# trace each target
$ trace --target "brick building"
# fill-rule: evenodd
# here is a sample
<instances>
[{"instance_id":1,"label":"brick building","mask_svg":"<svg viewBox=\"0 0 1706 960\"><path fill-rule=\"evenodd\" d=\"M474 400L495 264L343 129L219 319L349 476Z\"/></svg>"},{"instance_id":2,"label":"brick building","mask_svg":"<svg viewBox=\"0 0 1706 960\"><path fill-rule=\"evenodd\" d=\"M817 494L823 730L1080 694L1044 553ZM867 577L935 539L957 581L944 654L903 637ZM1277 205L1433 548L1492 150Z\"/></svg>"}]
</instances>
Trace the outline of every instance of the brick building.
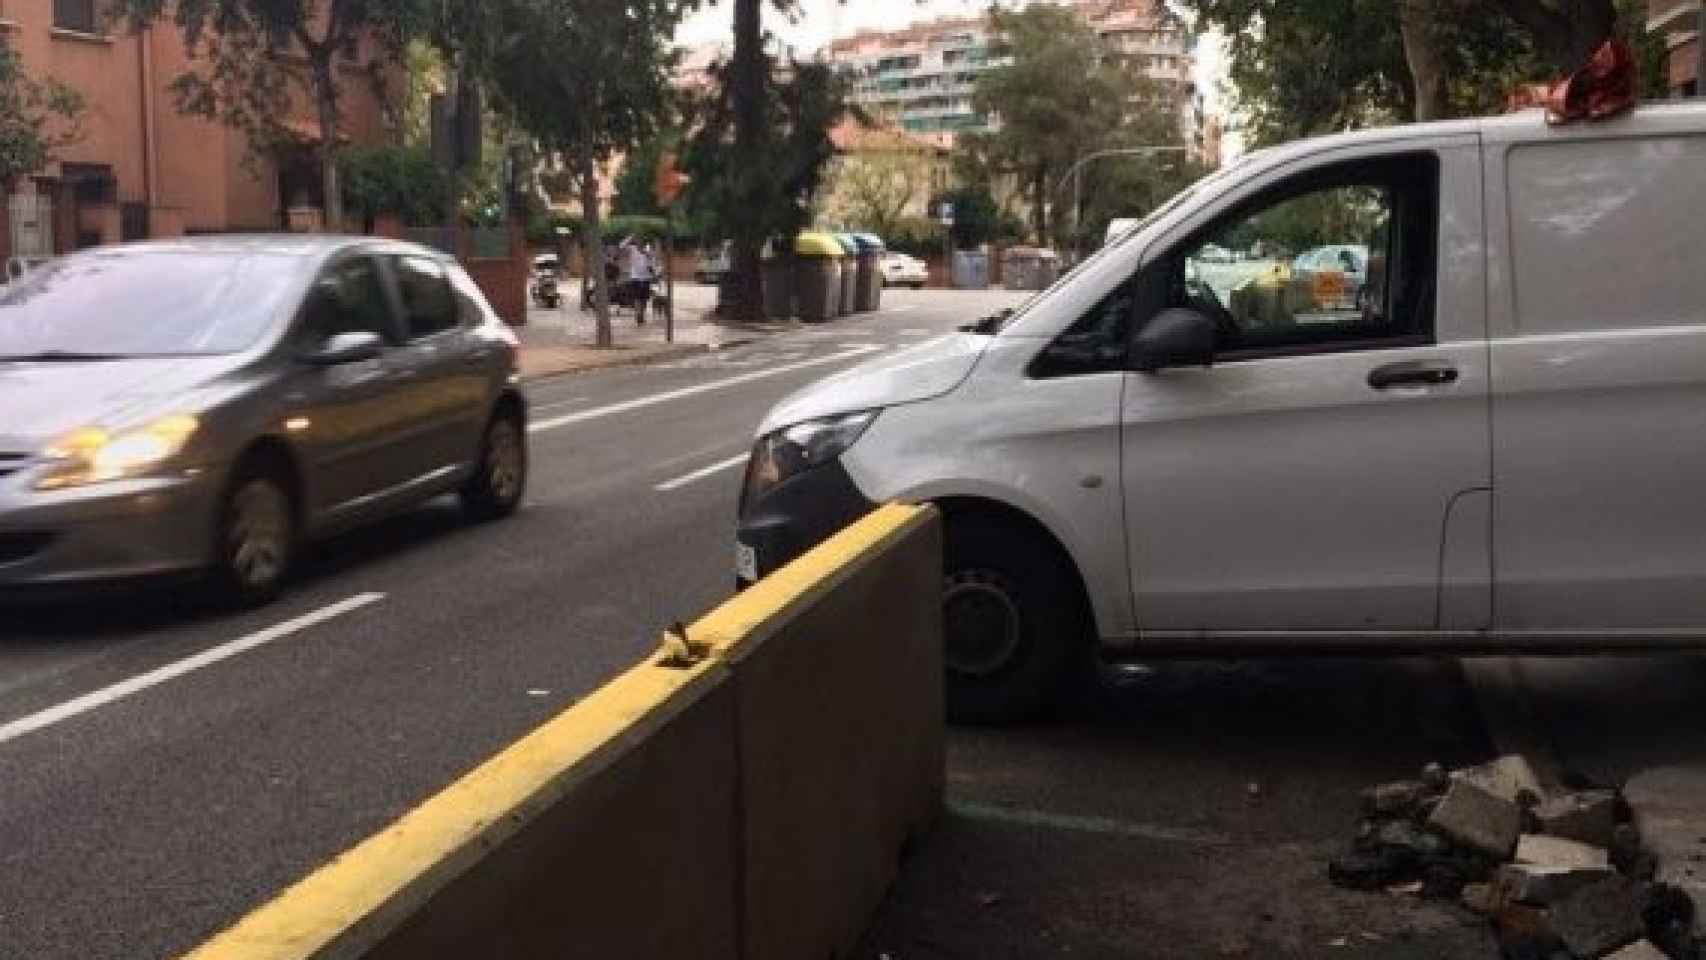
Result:
<instances>
[{"instance_id":1,"label":"brick building","mask_svg":"<svg viewBox=\"0 0 1706 960\"><path fill-rule=\"evenodd\" d=\"M298 90L286 126L301 139L297 149L246 163L247 136L212 122L179 114L170 85L191 63L177 28L169 21L133 34L108 25L100 15L100 0L0 0L0 31L33 77L55 77L78 89L87 100L81 141L61 151L61 159L20 184L0 209L7 221L0 233L0 253L63 253L83 246L196 232L281 229L292 205L320 206L322 190L313 148L319 127L307 98ZM343 138L356 143L391 142L399 136L395 113L383 103L362 62L342 65L349 80L342 93Z\"/></svg>"},{"instance_id":2,"label":"brick building","mask_svg":"<svg viewBox=\"0 0 1706 960\"><path fill-rule=\"evenodd\" d=\"M1648 0L1648 28L1663 37L1669 54L1667 86L1672 96L1683 97L1698 95L1698 69L1701 47L1700 29L1702 0Z\"/></svg>"}]
</instances>

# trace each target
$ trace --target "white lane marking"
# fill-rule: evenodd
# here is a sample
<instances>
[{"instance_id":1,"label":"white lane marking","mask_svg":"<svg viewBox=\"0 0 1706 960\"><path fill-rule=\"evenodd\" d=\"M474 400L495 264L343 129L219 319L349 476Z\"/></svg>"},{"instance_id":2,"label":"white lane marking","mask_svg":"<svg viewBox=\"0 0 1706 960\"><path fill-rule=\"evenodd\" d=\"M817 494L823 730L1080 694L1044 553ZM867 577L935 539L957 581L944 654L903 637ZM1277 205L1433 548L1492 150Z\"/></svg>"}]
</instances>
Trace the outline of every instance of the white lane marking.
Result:
<instances>
[{"instance_id":1,"label":"white lane marking","mask_svg":"<svg viewBox=\"0 0 1706 960\"><path fill-rule=\"evenodd\" d=\"M75 698L55 706L0 726L0 743L5 743L46 728L264 645L290 636L385 599L384 593L365 593L344 600L137 676Z\"/></svg>"},{"instance_id":2,"label":"white lane marking","mask_svg":"<svg viewBox=\"0 0 1706 960\"><path fill-rule=\"evenodd\" d=\"M901 305L883 309L881 312L882 314L895 313L902 313L909 312L916 309L916 305Z\"/></svg>"},{"instance_id":3,"label":"white lane marking","mask_svg":"<svg viewBox=\"0 0 1706 960\"><path fill-rule=\"evenodd\" d=\"M647 407L821 365L839 362L885 349L879 344L863 344L827 356L769 368L720 380L617 403L534 422L529 429L532 434Z\"/></svg>"},{"instance_id":4,"label":"white lane marking","mask_svg":"<svg viewBox=\"0 0 1706 960\"><path fill-rule=\"evenodd\" d=\"M900 331L901 335L906 336L928 336L935 332L929 329L923 328L911 328Z\"/></svg>"},{"instance_id":5,"label":"white lane marking","mask_svg":"<svg viewBox=\"0 0 1706 960\"><path fill-rule=\"evenodd\" d=\"M738 455L676 478L655 485L654 489L660 492L669 492L735 467L746 463L750 455L745 453Z\"/></svg>"},{"instance_id":6,"label":"white lane marking","mask_svg":"<svg viewBox=\"0 0 1706 960\"><path fill-rule=\"evenodd\" d=\"M531 408L533 412L555 409L559 409L583 403L591 398L582 396L580 397L573 397L566 400L535 404Z\"/></svg>"}]
</instances>

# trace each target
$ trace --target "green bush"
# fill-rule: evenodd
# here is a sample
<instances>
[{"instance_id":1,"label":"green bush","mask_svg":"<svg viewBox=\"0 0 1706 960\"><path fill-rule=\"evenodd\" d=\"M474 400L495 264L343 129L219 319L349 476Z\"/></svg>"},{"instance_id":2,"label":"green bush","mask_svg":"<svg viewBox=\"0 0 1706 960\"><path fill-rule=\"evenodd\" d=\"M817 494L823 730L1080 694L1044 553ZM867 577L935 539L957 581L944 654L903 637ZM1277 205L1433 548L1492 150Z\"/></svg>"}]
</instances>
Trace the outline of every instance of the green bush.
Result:
<instances>
[{"instance_id":1,"label":"green bush","mask_svg":"<svg viewBox=\"0 0 1706 960\"><path fill-rule=\"evenodd\" d=\"M382 214L395 214L408 226L435 226L444 223L444 201L447 191L447 179L426 150L412 147L381 146L352 148L339 155L340 176L346 207L370 222Z\"/></svg>"},{"instance_id":2,"label":"green bush","mask_svg":"<svg viewBox=\"0 0 1706 960\"><path fill-rule=\"evenodd\" d=\"M630 236L661 243L667 235L667 223L663 217L637 215L616 215L602 222L601 233L606 241L616 242ZM529 245L544 247L557 245L557 228L564 228L571 232L571 243L579 243L582 220L576 215L560 213L539 213L530 218L527 234ZM694 246L698 238L678 219L676 226L676 245L678 249Z\"/></svg>"},{"instance_id":3,"label":"green bush","mask_svg":"<svg viewBox=\"0 0 1706 960\"><path fill-rule=\"evenodd\" d=\"M899 220L890 233L882 238L888 249L920 257L940 254L944 248L943 227L935 221L924 217L906 217Z\"/></svg>"}]
</instances>

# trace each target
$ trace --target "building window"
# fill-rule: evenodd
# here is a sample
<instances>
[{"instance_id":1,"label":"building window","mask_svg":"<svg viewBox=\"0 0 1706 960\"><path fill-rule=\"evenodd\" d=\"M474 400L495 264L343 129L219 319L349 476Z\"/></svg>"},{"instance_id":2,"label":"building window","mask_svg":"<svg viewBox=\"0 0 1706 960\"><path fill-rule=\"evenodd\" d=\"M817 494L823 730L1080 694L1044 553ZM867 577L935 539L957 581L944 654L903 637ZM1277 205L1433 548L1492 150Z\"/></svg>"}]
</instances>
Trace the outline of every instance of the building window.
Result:
<instances>
[{"instance_id":1,"label":"building window","mask_svg":"<svg viewBox=\"0 0 1706 960\"><path fill-rule=\"evenodd\" d=\"M54 28L92 34L97 32L97 22L95 0L54 0Z\"/></svg>"}]
</instances>

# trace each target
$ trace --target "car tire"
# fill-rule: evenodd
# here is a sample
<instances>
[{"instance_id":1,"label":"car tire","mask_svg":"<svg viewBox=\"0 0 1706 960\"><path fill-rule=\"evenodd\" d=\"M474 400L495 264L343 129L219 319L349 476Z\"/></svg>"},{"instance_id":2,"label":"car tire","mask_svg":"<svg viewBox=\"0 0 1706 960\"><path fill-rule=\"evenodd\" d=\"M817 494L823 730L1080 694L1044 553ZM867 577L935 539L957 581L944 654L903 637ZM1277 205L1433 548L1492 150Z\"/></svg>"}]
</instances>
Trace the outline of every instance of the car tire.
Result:
<instances>
[{"instance_id":1,"label":"car tire","mask_svg":"<svg viewBox=\"0 0 1706 960\"><path fill-rule=\"evenodd\" d=\"M910 286L913 291L923 290L927 283L920 281L911 283Z\"/></svg>"},{"instance_id":2,"label":"car tire","mask_svg":"<svg viewBox=\"0 0 1706 960\"><path fill-rule=\"evenodd\" d=\"M526 490L529 461L525 428L521 416L513 410L505 409L495 413L487 426L475 471L458 494L465 512L474 522L488 522L509 516L519 508Z\"/></svg>"},{"instance_id":3,"label":"car tire","mask_svg":"<svg viewBox=\"0 0 1706 960\"><path fill-rule=\"evenodd\" d=\"M260 606L277 598L294 561L299 538L298 506L288 466L264 455L253 455L241 462L220 501L215 528L214 561L210 579L216 601L244 608Z\"/></svg>"},{"instance_id":4,"label":"car tire","mask_svg":"<svg viewBox=\"0 0 1706 960\"><path fill-rule=\"evenodd\" d=\"M995 518L949 517L944 552L944 670L947 716L953 723L994 724L1034 718L1056 703L1088 659L1090 626L1075 578L1051 542L1015 523Z\"/></svg>"}]
</instances>

